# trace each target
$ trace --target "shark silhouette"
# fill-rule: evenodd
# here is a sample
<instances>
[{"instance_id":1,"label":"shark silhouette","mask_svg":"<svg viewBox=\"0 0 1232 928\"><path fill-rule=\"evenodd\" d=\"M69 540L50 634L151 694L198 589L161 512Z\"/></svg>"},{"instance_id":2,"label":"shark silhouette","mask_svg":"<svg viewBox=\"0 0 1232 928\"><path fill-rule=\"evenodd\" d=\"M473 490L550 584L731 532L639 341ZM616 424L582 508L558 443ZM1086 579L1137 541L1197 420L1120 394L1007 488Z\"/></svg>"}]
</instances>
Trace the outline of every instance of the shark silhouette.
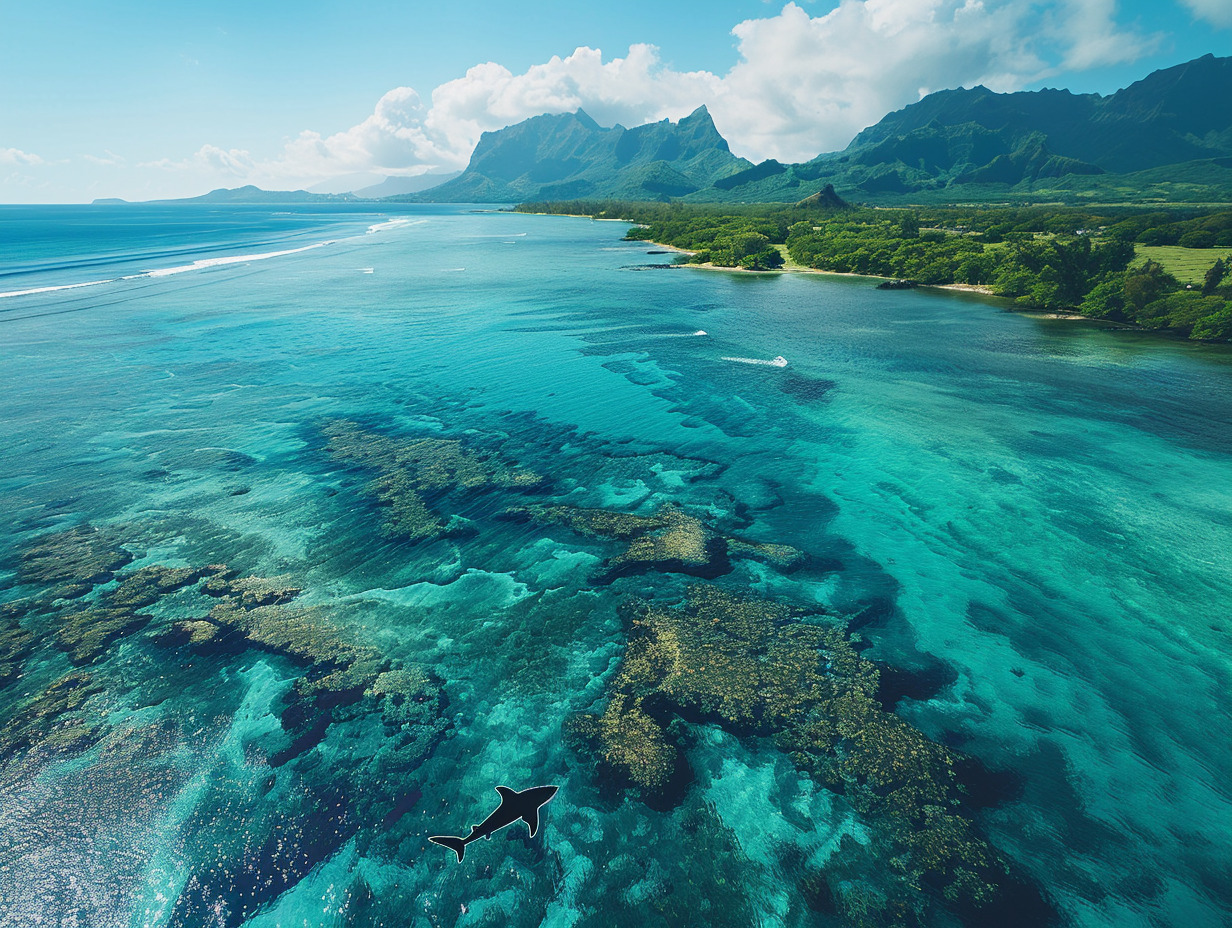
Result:
<instances>
[{"instance_id":1,"label":"shark silhouette","mask_svg":"<svg viewBox=\"0 0 1232 928\"><path fill-rule=\"evenodd\" d=\"M536 836L539 825L539 811L558 791L558 786L538 786L516 791L506 786L496 786L496 791L501 796L499 806L479 824L473 825L470 832L465 838L452 836L430 836L428 841L452 849L461 863L466 845L480 838L490 838L493 833L519 820L525 821L529 827L530 837Z\"/></svg>"}]
</instances>

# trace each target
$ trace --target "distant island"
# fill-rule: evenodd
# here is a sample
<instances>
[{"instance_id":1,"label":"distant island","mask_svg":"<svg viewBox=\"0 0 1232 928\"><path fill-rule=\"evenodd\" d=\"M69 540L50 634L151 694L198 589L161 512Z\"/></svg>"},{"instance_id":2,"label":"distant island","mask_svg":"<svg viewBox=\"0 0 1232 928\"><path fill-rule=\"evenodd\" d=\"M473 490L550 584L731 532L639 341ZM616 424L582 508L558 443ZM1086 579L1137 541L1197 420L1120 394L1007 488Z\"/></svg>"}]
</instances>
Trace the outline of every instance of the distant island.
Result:
<instances>
[{"instance_id":1,"label":"distant island","mask_svg":"<svg viewBox=\"0 0 1232 928\"><path fill-rule=\"evenodd\" d=\"M305 190L283 191L267 190L251 185L238 188L219 188L197 197L148 201L141 201L148 204L278 204L363 202L362 198L353 193L331 194L311 193ZM101 198L93 201L93 205L108 205L127 204L131 201L116 198Z\"/></svg>"}]
</instances>

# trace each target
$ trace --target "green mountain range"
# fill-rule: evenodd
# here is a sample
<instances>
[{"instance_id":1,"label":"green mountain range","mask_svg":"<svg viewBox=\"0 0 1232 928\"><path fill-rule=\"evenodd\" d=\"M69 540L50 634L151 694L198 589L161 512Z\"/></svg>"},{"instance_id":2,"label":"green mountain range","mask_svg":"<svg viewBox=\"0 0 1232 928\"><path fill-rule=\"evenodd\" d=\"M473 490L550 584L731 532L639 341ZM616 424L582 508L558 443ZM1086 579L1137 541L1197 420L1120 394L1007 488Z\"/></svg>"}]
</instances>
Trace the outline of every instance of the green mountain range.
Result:
<instances>
[{"instance_id":1,"label":"green mountain range","mask_svg":"<svg viewBox=\"0 0 1232 928\"><path fill-rule=\"evenodd\" d=\"M351 193L333 194L321 194L300 190L267 190L250 185L237 188L219 188L197 197L148 201L144 203L173 204L251 204L255 205L278 204L312 204L348 202L361 202L357 196ZM93 205L118 205L130 202L119 198L101 198L93 201Z\"/></svg>"},{"instance_id":2,"label":"green mountain range","mask_svg":"<svg viewBox=\"0 0 1232 928\"><path fill-rule=\"evenodd\" d=\"M393 200L444 202L518 202L522 201L608 198L656 200L682 197L711 188L715 183L754 166L751 162L733 155L704 106L674 124L666 120L629 129L619 125L609 128L601 127L582 110L569 114L537 116L498 131L483 134L463 175L430 190Z\"/></svg>"},{"instance_id":3,"label":"green mountain range","mask_svg":"<svg viewBox=\"0 0 1232 928\"><path fill-rule=\"evenodd\" d=\"M1000 94L983 87L940 91L891 114L858 135L846 149L794 165L771 160L755 165L733 155L703 106L677 124L664 121L634 128L602 128L583 112L533 118L482 137L465 172L455 180L404 199L443 202L505 202L582 199L682 200L698 202L797 202L832 186L844 199L885 204L1007 201L1198 202L1232 200L1232 59L1207 56L1157 72L1109 96L1048 90Z\"/></svg>"}]
</instances>

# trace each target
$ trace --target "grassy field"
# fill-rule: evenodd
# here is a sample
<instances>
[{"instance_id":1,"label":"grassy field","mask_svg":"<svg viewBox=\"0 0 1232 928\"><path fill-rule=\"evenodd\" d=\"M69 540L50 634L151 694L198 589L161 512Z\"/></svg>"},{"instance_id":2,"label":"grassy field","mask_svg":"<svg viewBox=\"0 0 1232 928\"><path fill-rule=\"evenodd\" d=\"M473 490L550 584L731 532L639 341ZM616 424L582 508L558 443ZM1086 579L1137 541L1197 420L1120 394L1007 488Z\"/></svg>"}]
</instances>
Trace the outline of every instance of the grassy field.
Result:
<instances>
[{"instance_id":1,"label":"grassy field","mask_svg":"<svg viewBox=\"0 0 1232 928\"><path fill-rule=\"evenodd\" d=\"M1187 248L1176 246L1153 246L1135 245L1136 257L1141 260L1151 259L1162 265L1164 269L1182 283L1202 284L1206 273L1218 258L1224 258L1226 262L1232 255L1232 249L1219 247L1203 249Z\"/></svg>"}]
</instances>

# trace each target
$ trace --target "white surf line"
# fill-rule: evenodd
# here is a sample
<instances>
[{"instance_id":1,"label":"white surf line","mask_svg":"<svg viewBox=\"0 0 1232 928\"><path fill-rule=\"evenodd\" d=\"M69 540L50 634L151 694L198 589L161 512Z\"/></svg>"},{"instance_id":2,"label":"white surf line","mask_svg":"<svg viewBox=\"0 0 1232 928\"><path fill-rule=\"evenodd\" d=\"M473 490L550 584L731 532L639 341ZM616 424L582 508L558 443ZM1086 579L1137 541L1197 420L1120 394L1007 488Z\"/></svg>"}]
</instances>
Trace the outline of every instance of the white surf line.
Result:
<instances>
[{"instance_id":1,"label":"white surf line","mask_svg":"<svg viewBox=\"0 0 1232 928\"><path fill-rule=\"evenodd\" d=\"M772 360L757 359L738 357L722 357L721 360L732 362L754 365L770 366L780 368L787 367L788 361L782 356L778 356Z\"/></svg>"},{"instance_id":2,"label":"white surf line","mask_svg":"<svg viewBox=\"0 0 1232 928\"><path fill-rule=\"evenodd\" d=\"M0 293L0 298L3 298L75 289L94 286L114 282L123 278L108 279L55 286L50 286Z\"/></svg>"},{"instance_id":3,"label":"white surf line","mask_svg":"<svg viewBox=\"0 0 1232 928\"><path fill-rule=\"evenodd\" d=\"M5 298L75 289L125 281L159 278L215 267L259 261L295 254L334 244L336 240L328 240L297 248L263 253L200 259L190 264L168 268L151 270L136 274L107 279L64 285L43 287L0 293L0 298Z\"/></svg>"},{"instance_id":4,"label":"white surf line","mask_svg":"<svg viewBox=\"0 0 1232 928\"><path fill-rule=\"evenodd\" d=\"M413 219L397 218L370 225L367 229L367 234L373 234L382 231L402 226L425 224L428 219Z\"/></svg>"},{"instance_id":5,"label":"white surf line","mask_svg":"<svg viewBox=\"0 0 1232 928\"><path fill-rule=\"evenodd\" d=\"M122 280L165 277L206 268L258 261L299 253L333 244L336 240L329 240L298 248L264 253L203 259L195 261L191 264L164 269L152 270L136 275L118 278Z\"/></svg>"}]
</instances>

